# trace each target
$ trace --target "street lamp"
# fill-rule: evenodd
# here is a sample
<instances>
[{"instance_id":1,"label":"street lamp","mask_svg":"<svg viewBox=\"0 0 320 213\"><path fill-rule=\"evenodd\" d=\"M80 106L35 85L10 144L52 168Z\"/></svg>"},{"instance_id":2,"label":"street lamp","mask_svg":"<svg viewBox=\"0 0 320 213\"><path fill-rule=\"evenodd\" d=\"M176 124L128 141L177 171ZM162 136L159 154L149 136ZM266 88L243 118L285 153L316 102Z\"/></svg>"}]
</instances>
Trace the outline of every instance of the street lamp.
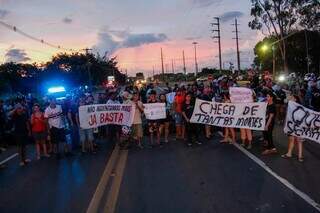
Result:
<instances>
[{"instance_id":1,"label":"street lamp","mask_svg":"<svg viewBox=\"0 0 320 213\"><path fill-rule=\"evenodd\" d=\"M276 43L272 43L271 46L273 57L272 55L273 59L273 70L272 74L274 79L275 79L276 72L275 67L275 49L274 44ZM262 52L264 52L264 53L268 51L269 50L269 46L266 44L264 44L261 48Z\"/></svg>"}]
</instances>

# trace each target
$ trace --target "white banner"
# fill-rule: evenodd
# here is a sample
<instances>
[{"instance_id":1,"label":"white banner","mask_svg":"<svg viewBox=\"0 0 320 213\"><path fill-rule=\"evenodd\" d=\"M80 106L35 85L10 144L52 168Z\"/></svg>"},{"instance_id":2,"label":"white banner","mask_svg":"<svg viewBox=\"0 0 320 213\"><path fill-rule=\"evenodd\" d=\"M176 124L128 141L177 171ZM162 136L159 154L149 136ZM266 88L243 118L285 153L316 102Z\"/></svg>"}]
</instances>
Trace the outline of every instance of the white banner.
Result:
<instances>
[{"instance_id":1,"label":"white banner","mask_svg":"<svg viewBox=\"0 0 320 213\"><path fill-rule=\"evenodd\" d=\"M286 121L285 125L284 130L285 133L290 135L299 137L307 139L309 139L318 143L320 143L320 112L316 112L301 105L295 102L289 100L288 107Z\"/></svg>"},{"instance_id":2,"label":"white banner","mask_svg":"<svg viewBox=\"0 0 320 213\"><path fill-rule=\"evenodd\" d=\"M223 127L242 128L250 129L255 130L264 130L266 121L266 113L267 103L263 102L263 103L254 102L256 103L222 103L205 101L197 99L192 117L190 121L194 123L206 124L211 125Z\"/></svg>"},{"instance_id":3,"label":"white banner","mask_svg":"<svg viewBox=\"0 0 320 213\"><path fill-rule=\"evenodd\" d=\"M80 127L83 129L89 129L94 128L105 125L111 124L131 126L133 121L135 106L130 104L98 104L94 105L87 105L79 107L79 115Z\"/></svg>"},{"instance_id":4,"label":"white banner","mask_svg":"<svg viewBox=\"0 0 320 213\"><path fill-rule=\"evenodd\" d=\"M174 100L176 93L175 92L171 92L171 93L166 94L166 98L168 103L172 104L174 101Z\"/></svg>"},{"instance_id":5,"label":"white banner","mask_svg":"<svg viewBox=\"0 0 320 213\"><path fill-rule=\"evenodd\" d=\"M152 103L148 104L144 104L144 113L146 117L146 119L150 120L165 119L166 117L166 112L165 103Z\"/></svg>"},{"instance_id":6,"label":"white banner","mask_svg":"<svg viewBox=\"0 0 320 213\"><path fill-rule=\"evenodd\" d=\"M232 103L252 103L253 101L253 93L251 89L243 87L230 87L229 89L230 99Z\"/></svg>"}]
</instances>

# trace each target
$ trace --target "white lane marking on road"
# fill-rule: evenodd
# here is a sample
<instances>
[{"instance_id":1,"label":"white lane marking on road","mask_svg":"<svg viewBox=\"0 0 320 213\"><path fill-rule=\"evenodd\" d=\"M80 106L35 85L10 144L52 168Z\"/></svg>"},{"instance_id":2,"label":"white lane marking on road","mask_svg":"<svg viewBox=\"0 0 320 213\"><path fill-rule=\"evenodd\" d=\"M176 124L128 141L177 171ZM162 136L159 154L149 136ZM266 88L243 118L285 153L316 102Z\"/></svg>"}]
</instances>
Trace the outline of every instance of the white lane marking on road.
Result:
<instances>
[{"instance_id":1,"label":"white lane marking on road","mask_svg":"<svg viewBox=\"0 0 320 213\"><path fill-rule=\"evenodd\" d=\"M125 167L126 165L128 153L128 150L122 150L120 154L120 158L115 171L115 176L112 184L111 189L108 195L106 203L104 207L104 211L102 212L109 213L114 213L115 211L116 205L118 198L119 193L124 172Z\"/></svg>"},{"instance_id":2,"label":"white lane marking on road","mask_svg":"<svg viewBox=\"0 0 320 213\"><path fill-rule=\"evenodd\" d=\"M98 212L98 209L105 190L107 185L113 169L115 164L118 157L119 151L119 147L117 144L113 151L107 164L104 171L98 184L95 192L93 196L86 212L89 213L94 213Z\"/></svg>"},{"instance_id":3,"label":"white lane marking on road","mask_svg":"<svg viewBox=\"0 0 320 213\"><path fill-rule=\"evenodd\" d=\"M256 163L260 166L266 171L278 180L288 188L290 189L300 197L316 209L320 212L320 205L310 197L306 194L298 189L288 181L277 174L261 160L254 155L238 144L234 144L237 148L245 154Z\"/></svg>"},{"instance_id":4,"label":"white lane marking on road","mask_svg":"<svg viewBox=\"0 0 320 213\"><path fill-rule=\"evenodd\" d=\"M5 163L19 155L20 154L16 153L12 155L4 160L0 162L0 166L1 165Z\"/></svg>"}]
</instances>

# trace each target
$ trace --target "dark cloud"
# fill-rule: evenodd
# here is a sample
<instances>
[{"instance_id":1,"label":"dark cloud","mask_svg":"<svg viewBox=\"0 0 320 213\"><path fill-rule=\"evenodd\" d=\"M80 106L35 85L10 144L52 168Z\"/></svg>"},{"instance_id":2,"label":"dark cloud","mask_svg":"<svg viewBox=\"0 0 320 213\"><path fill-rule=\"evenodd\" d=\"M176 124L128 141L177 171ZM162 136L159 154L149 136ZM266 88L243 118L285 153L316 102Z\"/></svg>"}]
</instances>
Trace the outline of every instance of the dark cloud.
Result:
<instances>
[{"instance_id":1,"label":"dark cloud","mask_svg":"<svg viewBox=\"0 0 320 213\"><path fill-rule=\"evenodd\" d=\"M128 31L123 31L110 30L107 28L98 33L98 41L96 45L92 48L103 54L106 50L110 53L116 52L115 51L120 48L124 48L137 47L146 44L161 42L168 40L168 37L164 34L163 33L157 34L150 33L136 34L131 33Z\"/></svg>"},{"instance_id":2,"label":"dark cloud","mask_svg":"<svg viewBox=\"0 0 320 213\"><path fill-rule=\"evenodd\" d=\"M113 53L115 50L119 48L120 43L116 41L115 40L110 32L99 32L98 35L98 43L92 48L98 51L103 54L104 54L105 51L108 51L109 53Z\"/></svg>"},{"instance_id":3,"label":"dark cloud","mask_svg":"<svg viewBox=\"0 0 320 213\"><path fill-rule=\"evenodd\" d=\"M71 18L67 17L65 17L62 21L67 24L73 23L72 22L73 20Z\"/></svg>"},{"instance_id":4,"label":"dark cloud","mask_svg":"<svg viewBox=\"0 0 320 213\"><path fill-rule=\"evenodd\" d=\"M229 11L231 12L226 12L221 15L220 14L221 22L227 22L231 20L234 20L235 18L239 18L245 15L243 14L245 13L243 13L239 11Z\"/></svg>"},{"instance_id":5,"label":"dark cloud","mask_svg":"<svg viewBox=\"0 0 320 213\"><path fill-rule=\"evenodd\" d=\"M6 17L10 12L9 11L4 9L0 9L0 19L2 19Z\"/></svg>"},{"instance_id":6,"label":"dark cloud","mask_svg":"<svg viewBox=\"0 0 320 213\"><path fill-rule=\"evenodd\" d=\"M198 40L202 38L202 36L198 36L194 37L186 37L185 40Z\"/></svg>"},{"instance_id":7,"label":"dark cloud","mask_svg":"<svg viewBox=\"0 0 320 213\"><path fill-rule=\"evenodd\" d=\"M140 46L144 44L147 44L161 42L168 40L168 37L164 34L156 34L148 33L146 34L129 34L129 36L123 41L122 46L125 47L135 47Z\"/></svg>"},{"instance_id":8,"label":"dark cloud","mask_svg":"<svg viewBox=\"0 0 320 213\"><path fill-rule=\"evenodd\" d=\"M198 7L206 7L210 6L215 3L218 3L222 0L193 0L193 4Z\"/></svg>"},{"instance_id":9,"label":"dark cloud","mask_svg":"<svg viewBox=\"0 0 320 213\"><path fill-rule=\"evenodd\" d=\"M27 56L27 52L26 54L25 50L21 49L11 49L7 51L5 55L6 62L17 62L17 63L29 61L31 59Z\"/></svg>"}]
</instances>

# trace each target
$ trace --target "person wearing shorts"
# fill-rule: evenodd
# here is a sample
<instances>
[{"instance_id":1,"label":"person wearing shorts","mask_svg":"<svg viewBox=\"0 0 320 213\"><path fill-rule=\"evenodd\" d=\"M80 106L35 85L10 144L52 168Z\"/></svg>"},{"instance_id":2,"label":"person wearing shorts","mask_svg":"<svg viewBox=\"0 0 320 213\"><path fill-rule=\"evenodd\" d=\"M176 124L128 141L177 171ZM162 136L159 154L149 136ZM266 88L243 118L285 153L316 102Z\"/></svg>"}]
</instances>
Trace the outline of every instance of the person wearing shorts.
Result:
<instances>
[{"instance_id":1,"label":"person wearing shorts","mask_svg":"<svg viewBox=\"0 0 320 213\"><path fill-rule=\"evenodd\" d=\"M141 116L143 112L143 105L140 99L139 93L134 93L136 94L133 94L132 104L135 105L135 111L132 128L132 134L133 138L137 141L137 145L141 148L142 148L142 140L143 134L142 121Z\"/></svg>"},{"instance_id":2,"label":"person wearing shorts","mask_svg":"<svg viewBox=\"0 0 320 213\"><path fill-rule=\"evenodd\" d=\"M64 150L65 154L70 154L69 149L66 143L65 130L64 131L65 126L62 108L61 106L56 104L56 102L55 98L51 98L50 100L50 104L46 109L44 115L44 116L47 120L47 121L49 128L49 133L54 150L54 152L59 158L59 143L63 143L64 147Z\"/></svg>"},{"instance_id":3,"label":"person wearing shorts","mask_svg":"<svg viewBox=\"0 0 320 213\"><path fill-rule=\"evenodd\" d=\"M94 147L93 145L94 137L93 132L93 128L89 129L82 129L80 126L79 116L79 112L77 112L76 117L77 126L79 126L79 135L82 151L82 153L86 153L87 151L91 153L95 153ZM79 106L83 106L87 104L86 103L85 100L81 99L79 101Z\"/></svg>"},{"instance_id":4,"label":"person wearing shorts","mask_svg":"<svg viewBox=\"0 0 320 213\"><path fill-rule=\"evenodd\" d=\"M41 149L42 147L43 151L45 157L50 157L47 152L46 139L47 139L46 122L44 116L44 115L40 110L40 105L38 104L34 104L33 108L33 112L30 119L32 134L36 144L36 150L37 160L40 160L41 156Z\"/></svg>"},{"instance_id":5,"label":"person wearing shorts","mask_svg":"<svg viewBox=\"0 0 320 213\"><path fill-rule=\"evenodd\" d=\"M185 135L185 129L184 120L182 114L182 107L184 103L185 99L185 97L182 90L180 89L177 90L176 95L174 101L174 106L175 116L174 114L176 129L176 139L184 139Z\"/></svg>"},{"instance_id":6,"label":"person wearing shorts","mask_svg":"<svg viewBox=\"0 0 320 213\"><path fill-rule=\"evenodd\" d=\"M152 148L155 144L154 143L154 136L156 136L156 144L161 146L160 141L159 124L157 120L148 120L148 129L150 136L150 144ZM157 103L156 95L156 91L152 90L151 91L149 97L148 103Z\"/></svg>"}]
</instances>

